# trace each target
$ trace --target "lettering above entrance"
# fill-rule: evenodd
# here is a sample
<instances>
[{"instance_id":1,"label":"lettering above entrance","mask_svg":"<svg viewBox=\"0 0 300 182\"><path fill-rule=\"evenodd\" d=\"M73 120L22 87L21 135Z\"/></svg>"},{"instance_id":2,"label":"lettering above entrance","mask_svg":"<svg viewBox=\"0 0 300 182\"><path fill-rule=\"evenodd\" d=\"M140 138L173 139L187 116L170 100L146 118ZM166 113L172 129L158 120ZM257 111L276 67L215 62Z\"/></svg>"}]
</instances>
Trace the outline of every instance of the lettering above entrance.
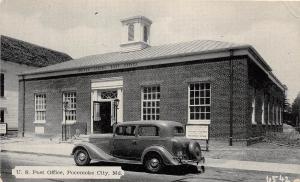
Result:
<instances>
[{"instance_id":1,"label":"lettering above entrance","mask_svg":"<svg viewBox=\"0 0 300 182\"><path fill-rule=\"evenodd\" d=\"M105 89L118 88L122 88L123 86L123 78L121 77L113 77L109 78L95 79L91 80L91 88L94 89Z\"/></svg>"}]
</instances>

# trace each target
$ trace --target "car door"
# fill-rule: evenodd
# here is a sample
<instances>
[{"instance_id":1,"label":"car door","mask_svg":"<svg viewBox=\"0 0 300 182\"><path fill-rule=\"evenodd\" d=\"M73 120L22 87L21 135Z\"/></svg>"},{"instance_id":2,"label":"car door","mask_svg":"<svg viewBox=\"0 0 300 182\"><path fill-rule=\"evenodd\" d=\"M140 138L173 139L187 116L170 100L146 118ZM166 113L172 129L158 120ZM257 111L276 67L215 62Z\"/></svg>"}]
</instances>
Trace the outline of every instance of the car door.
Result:
<instances>
[{"instance_id":1,"label":"car door","mask_svg":"<svg viewBox=\"0 0 300 182\"><path fill-rule=\"evenodd\" d=\"M142 154L145 149L151 146L156 145L162 145L163 138L160 138L159 135L159 129L157 126L149 125L142 125L137 128L137 141L132 143L132 148L131 155L134 159L139 160L141 159Z\"/></svg>"},{"instance_id":2,"label":"car door","mask_svg":"<svg viewBox=\"0 0 300 182\"><path fill-rule=\"evenodd\" d=\"M118 126L116 129L116 130L113 141L113 151L112 153L115 157L123 159L131 159L133 158L131 154L132 152L132 146L134 142L135 140L136 142L136 137L135 133L136 126L132 125L128 125L126 126Z\"/></svg>"}]
</instances>

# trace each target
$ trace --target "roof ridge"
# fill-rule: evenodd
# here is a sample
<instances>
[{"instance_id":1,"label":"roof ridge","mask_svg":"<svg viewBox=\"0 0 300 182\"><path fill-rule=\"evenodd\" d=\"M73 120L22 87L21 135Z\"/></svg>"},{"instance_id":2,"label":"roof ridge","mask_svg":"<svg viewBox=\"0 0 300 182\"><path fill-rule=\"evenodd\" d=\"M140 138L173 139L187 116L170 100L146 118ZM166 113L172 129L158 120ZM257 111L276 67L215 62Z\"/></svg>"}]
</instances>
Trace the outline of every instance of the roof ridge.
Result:
<instances>
[{"instance_id":1,"label":"roof ridge","mask_svg":"<svg viewBox=\"0 0 300 182\"><path fill-rule=\"evenodd\" d=\"M143 51L148 50L152 48L156 48L160 47L169 46L181 45L189 43L204 42L209 43L207 42L212 42L216 43L217 42L222 43L226 43L232 45L238 46L243 45L249 45L247 44L238 44L231 42L219 41L207 39L198 39L196 40L186 41L170 43L168 44L169 43L158 45L150 46L143 49L134 51L126 52L116 51L103 53L90 55L81 57L72 60L74 60L85 59L90 57L106 55L113 54L118 54L116 53L124 54L137 53Z\"/></svg>"}]
</instances>

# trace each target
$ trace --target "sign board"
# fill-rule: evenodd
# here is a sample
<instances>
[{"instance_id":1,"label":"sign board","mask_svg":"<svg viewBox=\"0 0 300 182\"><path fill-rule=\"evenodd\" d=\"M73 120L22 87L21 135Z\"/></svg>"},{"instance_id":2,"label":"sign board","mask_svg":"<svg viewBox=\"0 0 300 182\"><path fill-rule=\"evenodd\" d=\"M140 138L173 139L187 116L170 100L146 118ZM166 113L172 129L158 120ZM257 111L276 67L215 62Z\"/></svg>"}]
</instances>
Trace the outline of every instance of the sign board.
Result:
<instances>
[{"instance_id":1,"label":"sign board","mask_svg":"<svg viewBox=\"0 0 300 182\"><path fill-rule=\"evenodd\" d=\"M186 137L191 139L208 140L209 138L208 129L208 125L187 125L186 128Z\"/></svg>"},{"instance_id":2,"label":"sign board","mask_svg":"<svg viewBox=\"0 0 300 182\"><path fill-rule=\"evenodd\" d=\"M0 123L0 134L6 134L7 132L7 123Z\"/></svg>"}]
</instances>

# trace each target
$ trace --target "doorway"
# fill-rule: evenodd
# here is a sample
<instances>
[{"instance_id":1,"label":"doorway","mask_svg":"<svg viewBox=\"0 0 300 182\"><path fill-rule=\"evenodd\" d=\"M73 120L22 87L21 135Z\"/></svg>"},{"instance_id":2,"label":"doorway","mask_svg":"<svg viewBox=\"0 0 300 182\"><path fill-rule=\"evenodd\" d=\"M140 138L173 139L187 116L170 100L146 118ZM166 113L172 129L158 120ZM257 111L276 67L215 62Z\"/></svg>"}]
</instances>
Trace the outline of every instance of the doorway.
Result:
<instances>
[{"instance_id":1,"label":"doorway","mask_svg":"<svg viewBox=\"0 0 300 182\"><path fill-rule=\"evenodd\" d=\"M112 133L113 129L112 125L111 127L111 123L112 115L111 117L112 109L111 111L112 106L112 102L110 101L94 101L93 104L93 133Z\"/></svg>"},{"instance_id":2,"label":"doorway","mask_svg":"<svg viewBox=\"0 0 300 182\"><path fill-rule=\"evenodd\" d=\"M91 111L90 119L91 125L90 129L91 133L113 133L113 124L118 122L123 122L123 77L109 77L111 78L91 79L91 108L90 113ZM113 102L118 101L119 102Z\"/></svg>"}]
</instances>

